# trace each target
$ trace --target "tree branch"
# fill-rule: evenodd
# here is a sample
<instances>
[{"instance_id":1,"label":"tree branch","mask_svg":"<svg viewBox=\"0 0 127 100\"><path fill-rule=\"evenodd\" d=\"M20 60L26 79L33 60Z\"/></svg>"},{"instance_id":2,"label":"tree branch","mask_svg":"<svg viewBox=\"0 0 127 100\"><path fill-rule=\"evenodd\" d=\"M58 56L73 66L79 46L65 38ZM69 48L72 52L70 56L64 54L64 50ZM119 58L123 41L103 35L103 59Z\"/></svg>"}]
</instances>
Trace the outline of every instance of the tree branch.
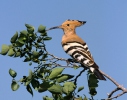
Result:
<instances>
[{"instance_id":1,"label":"tree branch","mask_svg":"<svg viewBox=\"0 0 127 100\"><path fill-rule=\"evenodd\" d=\"M127 89L125 88L121 85L108 75L103 72L104 71L99 70L102 74L112 82L117 86L117 88L110 92L112 93L108 94L108 99L107 100L116 98L121 96L126 93L127 93ZM54 64L61 66L60 65L60 64L55 63L60 60L62 61L66 61L67 65L68 68L69 66L68 67L69 64L74 65L74 63L78 63L74 61L72 62L66 59L57 57L52 54L48 53L48 52L44 46L44 49L48 55L49 55L53 58L51 59L57 59ZM86 69L84 66L84 69L80 72L78 76L77 75L75 79L74 80L75 85L78 78ZM119 94L113 97L112 96L114 93L118 91L118 90L122 90L122 93ZM81 64L82 66L82 63Z\"/></svg>"},{"instance_id":2,"label":"tree branch","mask_svg":"<svg viewBox=\"0 0 127 100\"><path fill-rule=\"evenodd\" d=\"M103 71L99 70L107 78L111 81L118 87L112 91L111 92L110 94L108 94L108 99L107 100L116 98L124 94L127 93L127 89L122 86L122 85L119 84L118 82L116 82L113 78L110 77L109 75L105 74ZM49 53L47 51L48 55L52 56L54 59L57 59L57 62L58 60L61 60L61 61L66 61L67 64L67 67L70 67L70 66L68 66L70 63L71 65L75 65L73 64L74 62L73 63L67 60L67 59L64 59L64 58L59 58L59 57L57 57ZM76 84L76 81L77 81L78 77L86 70L86 68L83 69L78 75L78 76L76 76L76 78L74 79L74 82ZM113 94L119 90L122 90L122 93L121 93L113 97L112 97ZM55 63L57 65L61 66L60 64L57 64ZM63 66L62 66L63 67ZM65 67L65 66L64 66Z\"/></svg>"},{"instance_id":3,"label":"tree branch","mask_svg":"<svg viewBox=\"0 0 127 100\"><path fill-rule=\"evenodd\" d=\"M110 92L112 93L108 94L108 99L107 100L116 98L126 93L127 93L127 89L125 88L117 82L112 78L100 70L99 70L104 76L114 83L117 87L117 88ZM118 90L122 90L122 93L119 94L113 97L111 97L114 93L118 91Z\"/></svg>"},{"instance_id":4,"label":"tree branch","mask_svg":"<svg viewBox=\"0 0 127 100\"><path fill-rule=\"evenodd\" d=\"M108 94L108 99L107 100L116 98L123 95L123 94L127 93L127 89L125 88L121 85L108 75L103 72L104 71L99 70L102 74L112 82L118 87L112 91L110 92L112 93ZM74 62L73 63L69 61L66 59L57 57L47 52L47 54L51 56L52 57L54 58L52 59L57 59L56 63L58 60L65 61L66 61L67 64L67 66L63 66L59 64L55 64L57 63L54 64L61 66L62 67L70 67L72 66L68 66L69 64L73 65L75 64L73 64ZM75 85L76 83L76 82L79 76L81 76L81 75L86 69L85 67L78 75L78 77L77 75L75 79L74 80ZM122 90L122 93L119 94L113 97L112 96L114 93L118 91L118 90Z\"/></svg>"}]
</instances>

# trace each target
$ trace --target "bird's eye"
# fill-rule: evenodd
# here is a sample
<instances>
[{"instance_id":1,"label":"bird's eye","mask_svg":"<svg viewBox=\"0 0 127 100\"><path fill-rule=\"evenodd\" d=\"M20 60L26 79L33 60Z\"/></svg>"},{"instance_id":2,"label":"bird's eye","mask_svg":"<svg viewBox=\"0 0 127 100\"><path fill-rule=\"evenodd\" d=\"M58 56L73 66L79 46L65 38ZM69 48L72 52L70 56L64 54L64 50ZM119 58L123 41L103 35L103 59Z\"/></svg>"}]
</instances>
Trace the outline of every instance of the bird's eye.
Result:
<instances>
[{"instance_id":1,"label":"bird's eye","mask_svg":"<svg viewBox=\"0 0 127 100\"><path fill-rule=\"evenodd\" d=\"M69 24L66 25L69 26Z\"/></svg>"}]
</instances>

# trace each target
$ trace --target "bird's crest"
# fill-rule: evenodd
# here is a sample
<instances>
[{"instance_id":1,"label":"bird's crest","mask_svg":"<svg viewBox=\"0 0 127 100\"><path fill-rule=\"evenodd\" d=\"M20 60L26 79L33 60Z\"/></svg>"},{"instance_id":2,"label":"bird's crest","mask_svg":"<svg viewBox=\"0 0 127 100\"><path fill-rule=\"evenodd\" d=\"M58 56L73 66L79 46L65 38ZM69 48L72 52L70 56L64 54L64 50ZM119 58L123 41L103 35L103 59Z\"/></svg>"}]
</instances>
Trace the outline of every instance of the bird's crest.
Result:
<instances>
[{"instance_id":1,"label":"bird's crest","mask_svg":"<svg viewBox=\"0 0 127 100\"><path fill-rule=\"evenodd\" d=\"M87 22L85 21L73 20L67 19L69 20L67 20L61 24L63 25L61 26L70 26L71 25L75 27L78 27L85 24Z\"/></svg>"}]
</instances>

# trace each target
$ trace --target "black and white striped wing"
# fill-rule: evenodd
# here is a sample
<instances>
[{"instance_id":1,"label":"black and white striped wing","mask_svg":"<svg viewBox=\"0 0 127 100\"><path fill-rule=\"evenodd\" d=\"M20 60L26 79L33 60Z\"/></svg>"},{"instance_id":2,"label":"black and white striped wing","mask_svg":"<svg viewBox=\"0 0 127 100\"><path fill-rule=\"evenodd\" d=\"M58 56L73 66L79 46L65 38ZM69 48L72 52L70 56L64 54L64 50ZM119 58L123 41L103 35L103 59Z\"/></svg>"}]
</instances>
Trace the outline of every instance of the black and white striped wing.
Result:
<instances>
[{"instance_id":1,"label":"black and white striped wing","mask_svg":"<svg viewBox=\"0 0 127 100\"><path fill-rule=\"evenodd\" d=\"M80 43L76 42L72 42L74 43L69 43L63 44L63 47L66 53L67 53L80 63L84 65L85 67L89 67L90 69L95 75L98 79L102 80L106 80L104 76L102 75L98 69L98 67L94 61L91 54L90 53L88 49L88 47L85 43L84 45Z\"/></svg>"},{"instance_id":2,"label":"black and white striped wing","mask_svg":"<svg viewBox=\"0 0 127 100\"><path fill-rule=\"evenodd\" d=\"M68 54L75 59L80 63L81 63L87 67L89 67L93 65L94 63L94 61L91 54L90 53L88 47L86 43L85 44L81 44L77 42L72 42L74 43L67 43L63 45L63 47L66 53Z\"/></svg>"}]
</instances>

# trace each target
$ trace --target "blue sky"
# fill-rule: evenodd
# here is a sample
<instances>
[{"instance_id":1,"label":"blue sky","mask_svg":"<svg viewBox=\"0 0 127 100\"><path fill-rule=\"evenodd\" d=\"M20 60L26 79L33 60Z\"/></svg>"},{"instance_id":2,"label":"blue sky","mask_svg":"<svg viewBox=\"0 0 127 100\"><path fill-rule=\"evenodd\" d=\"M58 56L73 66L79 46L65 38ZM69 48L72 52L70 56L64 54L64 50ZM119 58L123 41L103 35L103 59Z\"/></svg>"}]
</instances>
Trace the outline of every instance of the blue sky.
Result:
<instances>
[{"instance_id":1,"label":"blue sky","mask_svg":"<svg viewBox=\"0 0 127 100\"><path fill-rule=\"evenodd\" d=\"M3 44L10 44L10 39L16 31L20 31L26 29L24 25L26 23L33 25L37 29L40 24L44 25L48 28L62 24L66 19L73 19L82 20L87 22L84 26L77 28L76 32L77 32L80 37L87 42L87 43L96 63L101 67L99 68L115 79L119 83L123 85L127 88L127 78L126 80L127 72L127 44L126 46L127 40L127 0L82 0L76 1L68 0L52 0L48 1L40 0L1 0L0 7L0 33L1 31L0 38L0 47ZM23 59L16 59L9 57L0 55L1 70L0 71L1 75L0 76L0 81L1 79L0 86L1 91L0 94L0 100L10 100L8 99L15 100L42 100L42 97L46 95L52 95L48 93L38 93L34 90L34 97L31 96L26 90L24 86L20 86L19 90L13 93L10 86L12 80L7 71L11 68L17 71L18 75L15 79L20 79L24 75L28 75L28 71L34 67L29 66L28 63L22 63ZM49 36L53 38L50 42L46 42L47 46L47 50L51 53L59 57L68 58L70 57L63 51L61 44L61 38L63 34L63 31L58 29L59 30L53 30L48 32ZM115 87L113 83L107 80L107 81L99 81L99 87L97 88L98 92L97 96L95 96L95 99L102 99L107 97L107 93L111 92ZM84 86L85 88L84 92L79 93L82 94L86 94L89 98L86 77L86 72L79 79L79 86ZM78 71L69 68L68 67L64 73L77 74L81 69ZM123 100L127 99L127 93L117 99L118 100Z\"/></svg>"}]
</instances>

